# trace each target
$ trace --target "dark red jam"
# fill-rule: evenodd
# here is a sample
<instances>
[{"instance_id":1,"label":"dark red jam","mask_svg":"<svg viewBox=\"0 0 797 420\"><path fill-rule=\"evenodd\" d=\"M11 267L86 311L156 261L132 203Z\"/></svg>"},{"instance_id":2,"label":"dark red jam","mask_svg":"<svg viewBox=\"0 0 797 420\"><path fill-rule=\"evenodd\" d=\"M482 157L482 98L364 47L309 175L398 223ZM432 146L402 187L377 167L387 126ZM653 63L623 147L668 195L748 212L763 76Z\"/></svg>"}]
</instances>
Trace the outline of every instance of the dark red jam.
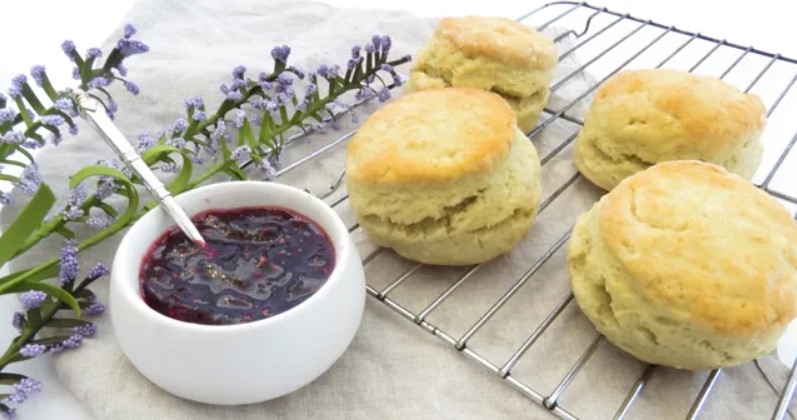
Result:
<instances>
[{"instance_id":1,"label":"dark red jam","mask_svg":"<svg viewBox=\"0 0 797 420\"><path fill-rule=\"evenodd\" d=\"M153 243L142 262L139 275L143 298L151 308L171 318L192 323L215 325L237 324L259 320L284 312L300 304L321 288L331 274L335 264L334 248L325 231L315 222L297 213L278 207L250 207L225 210L210 210L192 218L207 243L203 249L196 245L177 229L168 231Z\"/></svg>"}]
</instances>

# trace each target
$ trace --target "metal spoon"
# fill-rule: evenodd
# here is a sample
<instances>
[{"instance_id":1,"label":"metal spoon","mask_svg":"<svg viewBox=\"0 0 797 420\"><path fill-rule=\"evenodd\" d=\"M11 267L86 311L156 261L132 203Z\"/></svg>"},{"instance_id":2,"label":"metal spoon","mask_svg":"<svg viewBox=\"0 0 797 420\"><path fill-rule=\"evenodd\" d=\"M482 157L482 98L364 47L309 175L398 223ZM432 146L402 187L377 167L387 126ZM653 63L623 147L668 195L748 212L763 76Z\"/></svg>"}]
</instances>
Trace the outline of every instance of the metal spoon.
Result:
<instances>
[{"instance_id":1,"label":"metal spoon","mask_svg":"<svg viewBox=\"0 0 797 420\"><path fill-rule=\"evenodd\" d=\"M178 204L164 185L152 171L108 116L104 107L96 98L84 92L78 92L77 97L78 107L82 117L94 128L119 157L134 173L140 177L148 191L156 197L161 206L171 217L190 240L203 247L205 246L205 241L185 211Z\"/></svg>"}]
</instances>

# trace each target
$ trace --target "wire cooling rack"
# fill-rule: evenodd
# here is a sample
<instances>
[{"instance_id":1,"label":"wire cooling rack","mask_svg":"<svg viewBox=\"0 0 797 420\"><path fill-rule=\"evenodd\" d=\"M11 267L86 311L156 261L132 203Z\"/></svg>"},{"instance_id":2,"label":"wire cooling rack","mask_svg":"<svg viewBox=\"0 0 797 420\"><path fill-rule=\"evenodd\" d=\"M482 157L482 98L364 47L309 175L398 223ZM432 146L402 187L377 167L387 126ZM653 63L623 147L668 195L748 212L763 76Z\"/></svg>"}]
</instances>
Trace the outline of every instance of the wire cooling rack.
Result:
<instances>
[{"instance_id":1,"label":"wire cooling rack","mask_svg":"<svg viewBox=\"0 0 797 420\"><path fill-rule=\"evenodd\" d=\"M701 74L714 75L740 87L744 92L756 92L767 105L768 126L762 138L766 151L760 168L753 181L760 188L779 200L792 211L797 211L797 187L794 183L797 153L789 154L797 141L797 122L781 109L783 103L792 101L797 109L797 92L790 92L797 79L797 60L693 32L601 8L582 2L558 2L543 6L522 16L518 20L541 31L554 25L561 29L554 39L560 50L560 61L577 52L581 63L579 67L554 81L551 87L552 94L585 72L595 77L575 98L556 109L546 108L542 119L527 136L533 141L552 125L562 121L576 126L576 132L565 137L540 160L543 166L572 143L583 123L577 105L588 98L608 78L625 68L674 67ZM566 295L525 337L507 360L495 361L468 346L470 342L543 267L564 245L570 237L570 229L539 256L483 314L474 320L463 334L450 334L429 321L429 317L483 266L471 266L420 311L413 311L402 305L391 294L425 266L417 263L381 288L368 282L367 290L369 295L483 367L559 418L578 419L562 403L563 396L605 340L600 334L588 343L567 372L550 393L542 393L512 374L513 369L546 333L568 306L573 305L573 294ZM625 419L647 386L663 369L648 365L629 388L623 402L617 407L614 419ZM794 415L788 411L797 383L797 363L794 364L783 388L777 387L764 375L768 384L778 397L770 418L779 420ZM686 419L697 419L722 377L722 369L710 371L692 400ZM328 152L353 136L356 130L318 149L279 171L279 177ZM540 205L540 214L581 177L577 173L555 189ZM342 172L332 186L319 197L328 199L344 181ZM378 248L362 259L366 266L386 250ZM345 194L330 203L336 208L349 197ZM565 49L561 42L569 38L573 43ZM355 223L349 231L359 228Z\"/></svg>"}]
</instances>

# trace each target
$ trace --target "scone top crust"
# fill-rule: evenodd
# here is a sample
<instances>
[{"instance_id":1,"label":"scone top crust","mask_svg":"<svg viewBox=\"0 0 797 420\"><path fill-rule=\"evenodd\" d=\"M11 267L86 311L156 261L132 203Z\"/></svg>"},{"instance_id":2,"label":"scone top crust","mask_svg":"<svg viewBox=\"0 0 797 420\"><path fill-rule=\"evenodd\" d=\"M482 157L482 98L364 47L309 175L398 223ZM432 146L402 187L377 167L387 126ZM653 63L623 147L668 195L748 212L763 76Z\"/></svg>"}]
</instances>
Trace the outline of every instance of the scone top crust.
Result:
<instances>
[{"instance_id":1,"label":"scone top crust","mask_svg":"<svg viewBox=\"0 0 797 420\"><path fill-rule=\"evenodd\" d=\"M445 39L457 46L464 53L471 56L487 56L506 63L523 64L533 67L547 69L557 65L557 50L552 40L523 24L507 18L497 17L465 16L467 17L445 18L440 21L435 31L435 36Z\"/></svg>"},{"instance_id":2,"label":"scone top crust","mask_svg":"<svg viewBox=\"0 0 797 420\"><path fill-rule=\"evenodd\" d=\"M347 177L350 181L366 183L370 185L394 185L421 182L447 182L473 174L488 172L506 161L511 143L515 136L515 115L507 103L498 95L475 88L446 88L421 91L404 96L391 102L374 113L360 129L349 144L347 152Z\"/></svg>"},{"instance_id":3,"label":"scone top crust","mask_svg":"<svg viewBox=\"0 0 797 420\"><path fill-rule=\"evenodd\" d=\"M603 126L601 132L612 133L614 147L624 150L606 151L612 153L631 153L653 162L659 159L683 158L684 151L694 151L696 159L727 155L729 151L737 151L756 132L762 129L765 122L765 108L758 95L741 93L737 88L714 77L694 75L686 72L668 69L623 70L603 84L596 94L588 116L589 122Z\"/></svg>"},{"instance_id":4,"label":"scone top crust","mask_svg":"<svg viewBox=\"0 0 797 420\"><path fill-rule=\"evenodd\" d=\"M602 236L610 252L620 261L634 281L632 287L650 302L660 305L676 317L690 318L708 330L724 336L753 335L784 327L795 315L797 303L797 228L786 210L774 200L745 180L717 166L696 161L674 161L660 164L625 180L605 197L601 209L599 223Z\"/></svg>"}]
</instances>

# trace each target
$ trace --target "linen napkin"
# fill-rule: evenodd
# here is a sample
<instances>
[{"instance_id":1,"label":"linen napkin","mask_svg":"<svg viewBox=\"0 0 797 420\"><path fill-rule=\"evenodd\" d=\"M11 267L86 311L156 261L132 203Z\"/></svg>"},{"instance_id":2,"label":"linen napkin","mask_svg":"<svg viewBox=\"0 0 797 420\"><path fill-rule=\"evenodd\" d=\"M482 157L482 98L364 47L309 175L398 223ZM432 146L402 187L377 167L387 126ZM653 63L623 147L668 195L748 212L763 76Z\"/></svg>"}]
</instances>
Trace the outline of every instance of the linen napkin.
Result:
<instances>
[{"instance_id":1,"label":"linen napkin","mask_svg":"<svg viewBox=\"0 0 797 420\"><path fill-rule=\"evenodd\" d=\"M497 377L378 302L369 297L361 330L344 356L321 378L291 395L265 403L231 407L208 406L177 398L152 385L131 366L118 347L108 316L98 318L99 337L85 341L81 350L60 354L54 362L63 381L99 420L166 419L178 420L277 419L542 419L553 416ZM120 111L116 124L132 139L142 130L168 126L181 114L183 98L199 94L211 105L219 101L218 85L229 80L231 69L240 63L255 72L270 66L269 50L277 43L292 46L291 62L308 71L323 63L344 63L351 45L366 43L374 33L392 35L394 55L413 54L429 39L436 20L383 10L346 10L309 2L241 0L215 1L143 0L135 4L126 20L139 26L140 38L152 46L152 52L129 60L130 77L141 86L142 94L133 98L116 88ZM576 181L539 215L529 237L513 253L487 264L428 317L428 321L456 338L466 331L573 223L601 194L582 179ZM560 250L469 343L469 347L500 366L568 292L564 256ZM579 418L611 418L642 371L643 365L604 342L563 396L559 404ZM597 334L572 302L512 371L512 375L546 396L550 393ZM706 418L763 418L770 413L777 398L752 365L726 371L706 405ZM629 418L683 418L706 375L657 368ZM79 136L39 156L44 178L52 184L62 202L67 198L67 178L82 166L112 156L103 142L86 127ZM464 269L423 268L391 294L391 298L417 313L463 273ZM278 180L319 193L327 189L343 168L344 144ZM576 173L570 146L555 154L543 167L544 197L548 197ZM379 290L413 265L386 250L367 269L368 283ZM346 122L340 131L314 135L294 143L283 156L284 166L356 127ZM579 127L559 120L532 139L541 156L546 156ZM553 94L550 106L555 110L585 90L590 80L582 73ZM57 254L61 243L51 239L13 263L17 269ZM96 261L110 262L119 240L118 236L81 255L84 268ZM784 369L768 358L762 363L777 384L783 384ZM579 67L573 54L559 65L557 78ZM353 233L363 256L375 249L360 231ZM336 209L350 226L354 221L345 202ZM107 296L107 282L94 286L102 302ZM588 96L571 111L578 116L589 102ZM358 109L362 120L376 108L372 105ZM346 192L343 187L326 199L331 203ZM13 213L13 208L4 215L5 224Z\"/></svg>"}]
</instances>

